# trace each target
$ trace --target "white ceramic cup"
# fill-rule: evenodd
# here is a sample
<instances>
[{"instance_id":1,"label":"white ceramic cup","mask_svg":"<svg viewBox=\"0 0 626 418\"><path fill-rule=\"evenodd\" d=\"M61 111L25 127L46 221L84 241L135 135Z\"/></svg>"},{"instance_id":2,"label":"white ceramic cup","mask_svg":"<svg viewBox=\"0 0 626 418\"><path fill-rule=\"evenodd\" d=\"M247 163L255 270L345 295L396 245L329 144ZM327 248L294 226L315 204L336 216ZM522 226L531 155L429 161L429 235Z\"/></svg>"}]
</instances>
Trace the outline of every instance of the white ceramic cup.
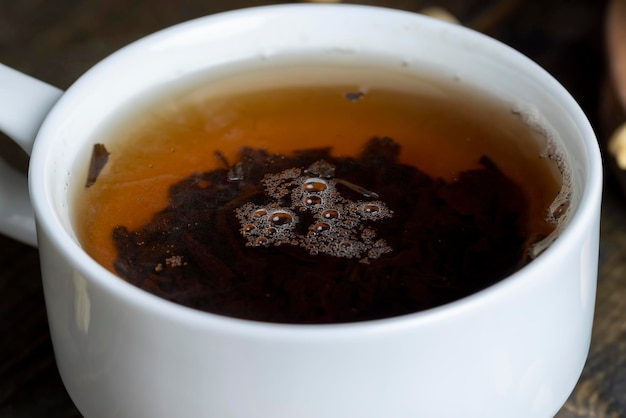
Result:
<instances>
[{"instance_id":1,"label":"white ceramic cup","mask_svg":"<svg viewBox=\"0 0 626 418\"><path fill-rule=\"evenodd\" d=\"M29 152L36 131L43 119L33 147L29 173L30 197L35 215L46 304L58 368L70 396L85 417L336 418L414 418L418 417L545 418L555 415L576 384L588 352L597 276L601 167L598 146L590 125L578 105L559 83L530 60L501 43L467 29L405 12L350 5L287 5L243 10L206 17L167 29L128 46L93 67L64 93L0 66L0 83L5 90L0 99L0 126ZM200 312L162 300L122 281L84 253L74 237L68 211L67 186L76 180L72 167L104 120L121 106L150 89L185 76L231 62L274 59L285 54L359 57L368 53L409 68L428 68L444 77L485 88L506 101L527 104L561 139L572 168L572 186L577 198L569 224L553 245L525 268L486 290L436 309L388 319L348 324L301 326L246 321ZM24 178L2 164L2 231L27 242L36 243Z\"/></svg>"}]
</instances>

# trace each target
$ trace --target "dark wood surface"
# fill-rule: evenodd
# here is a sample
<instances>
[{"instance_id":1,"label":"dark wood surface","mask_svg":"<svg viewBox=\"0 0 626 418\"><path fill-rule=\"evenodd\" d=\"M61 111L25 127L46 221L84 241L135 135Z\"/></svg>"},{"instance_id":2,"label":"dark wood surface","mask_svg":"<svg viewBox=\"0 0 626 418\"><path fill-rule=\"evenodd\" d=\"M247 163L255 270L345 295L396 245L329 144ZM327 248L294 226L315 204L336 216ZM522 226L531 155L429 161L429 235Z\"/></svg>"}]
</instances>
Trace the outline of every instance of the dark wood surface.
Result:
<instances>
[{"instance_id":1,"label":"dark wood surface","mask_svg":"<svg viewBox=\"0 0 626 418\"><path fill-rule=\"evenodd\" d=\"M62 88L67 88L80 74L109 53L146 34L178 22L224 10L277 2L234 0L225 1L117 0L88 1L70 0L0 0L0 62L8 65ZM531 57L557 77L579 101L599 133L602 143L610 129L601 115L606 79L603 34L604 2L596 0L540 1L503 0L398 1L358 2L418 11L433 5L443 5L464 24L502 40ZM40 279L37 250L0 235L0 383L0 417L80 417L64 389L57 372L48 331ZM609 173L606 181L601 227L601 249L596 316L589 359L576 389L557 418L614 418L626 416L626 202L613 174ZM0 135L0 156L23 170L27 164L27 157L19 152L8 140Z\"/></svg>"}]
</instances>

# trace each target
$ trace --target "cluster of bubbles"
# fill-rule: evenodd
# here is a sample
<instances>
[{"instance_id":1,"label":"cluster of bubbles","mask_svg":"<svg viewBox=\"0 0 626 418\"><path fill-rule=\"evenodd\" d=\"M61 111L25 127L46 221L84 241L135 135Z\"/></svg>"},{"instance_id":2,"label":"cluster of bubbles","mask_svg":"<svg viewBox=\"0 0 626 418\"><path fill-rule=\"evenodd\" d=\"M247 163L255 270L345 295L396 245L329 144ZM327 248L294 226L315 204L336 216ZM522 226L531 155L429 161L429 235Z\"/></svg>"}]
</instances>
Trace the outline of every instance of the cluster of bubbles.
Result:
<instances>
[{"instance_id":1,"label":"cluster of bubbles","mask_svg":"<svg viewBox=\"0 0 626 418\"><path fill-rule=\"evenodd\" d=\"M391 217L393 213L382 201L352 201L341 196L337 189L337 182L331 178L312 177L305 169L291 168L275 174L267 174L263 180L264 190L276 200L265 206L247 203L235 210L241 225L241 233L247 240L247 246L260 247L286 245L298 246L307 250L311 255L326 254L337 257L358 258L366 262L392 250L384 239L378 239L375 231L364 221L376 221ZM302 217L298 215L309 212L312 216L312 222L306 226L299 226Z\"/></svg>"},{"instance_id":2,"label":"cluster of bubbles","mask_svg":"<svg viewBox=\"0 0 626 418\"><path fill-rule=\"evenodd\" d=\"M519 117L526 125L546 141L541 153L541 157L554 161L562 177L562 183L561 190L547 209L545 221L556 226L555 230L546 237L531 246L528 252L531 258L535 258L551 245L561 233L569 219L571 211L577 200L573 194L571 165L567 159L562 140L554 129L535 107L522 103L515 103L510 112Z\"/></svg>"}]
</instances>

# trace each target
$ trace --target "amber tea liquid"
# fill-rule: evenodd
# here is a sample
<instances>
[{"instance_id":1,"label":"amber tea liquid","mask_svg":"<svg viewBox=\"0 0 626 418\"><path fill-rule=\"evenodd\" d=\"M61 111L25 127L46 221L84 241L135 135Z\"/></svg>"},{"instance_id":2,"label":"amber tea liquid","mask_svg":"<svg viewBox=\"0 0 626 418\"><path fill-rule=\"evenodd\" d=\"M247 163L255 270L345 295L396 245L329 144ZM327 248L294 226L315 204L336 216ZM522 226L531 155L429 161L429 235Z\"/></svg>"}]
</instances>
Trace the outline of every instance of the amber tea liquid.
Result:
<instances>
[{"instance_id":1,"label":"amber tea liquid","mask_svg":"<svg viewBox=\"0 0 626 418\"><path fill-rule=\"evenodd\" d=\"M390 137L401 146L399 162L417 167L430 176L453 183L463 171L478 168L481 157L487 156L509 178L523 188L529 203L528 236L545 237L555 231L555 222L547 215L556 198L565 196L563 162L547 157L547 152L554 144L541 131L530 125L510 106L464 87L461 83L416 76L386 68L359 68L311 64L227 74L218 79L191 82L185 86L134 104L122 112L93 142L105 144L110 154L109 160L93 186L75 191L74 223L78 239L87 253L108 269L114 271L113 263L117 256L112 237L113 229L123 224L129 231L139 229L168 204L168 191L171 186L191 175L223 167L225 162L234 165L243 146L289 155L296 150L330 147L334 156L357 156L368 139L375 137Z\"/></svg>"}]
</instances>

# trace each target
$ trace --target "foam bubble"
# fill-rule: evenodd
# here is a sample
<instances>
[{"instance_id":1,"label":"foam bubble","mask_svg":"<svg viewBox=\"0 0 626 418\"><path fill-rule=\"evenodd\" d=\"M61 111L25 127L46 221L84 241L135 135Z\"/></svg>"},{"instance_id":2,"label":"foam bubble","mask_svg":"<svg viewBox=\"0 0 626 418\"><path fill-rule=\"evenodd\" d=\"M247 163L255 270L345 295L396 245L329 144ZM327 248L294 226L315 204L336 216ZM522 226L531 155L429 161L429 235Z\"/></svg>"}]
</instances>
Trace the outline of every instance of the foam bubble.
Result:
<instances>
[{"instance_id":1,"label":"foam bubble","mask_svg":"<svg viewBox=\"0 0 626 418\"><path fill-rule=\"evenodd\" d=\"M348 182L328 177L335 172L333 167L321 159L303 171L297 168L291 168L275 174L267 174L262 181L265 192L276 200L268 205L260 206L250 203L245 204L235 210L241 226L240 232L246 238L248 247L275 246L287 244L303 248L312 255L325 254L337 257L352 258L361 258L361 261L377 258L386 253L392 251L384 239L378 239L375 231L370 223L391 217L393 213L383 201L352 201L343 197L336 187L337 183L344 184ZM301 228L297 228L302 220L295 213L312 215L312 223ZM323 174L325 178L317 177Z\"/></svg>"},{"instance_id":2,"label":"foam bubble","mask_svg":"<svg viewBox=\"0 0 626 418\"><path fill-rule=\"evenodd\" d=\"M568 159L561 139L556 131L541 114L536 107L522 103L516 103L511 109L512 113L520 118L524 124L541 136L545 141L540 156L555 162L562 178L561 189L546 211L546 221L556 226L554 231L549 235L529 248L528 253L531 258L535 258L553 243L558 237L569 220L574 206L573 202L575 198L573 194L571 164Z\"/></svg>"},{"instance_id":3,"label":"foam bubble","mask_svg":"<svg viewBox=\"0 0 626 418\"><path fill-rule=\"evenodd\" d=\"M247 246L254 247L273 245L280 245L290 243L298 218L293 212L286 208L265 207L256 205L251 203L246 203L235 212L240 222L241 226L240 232L247 240Z\"/></svg>"}]
</instances>

